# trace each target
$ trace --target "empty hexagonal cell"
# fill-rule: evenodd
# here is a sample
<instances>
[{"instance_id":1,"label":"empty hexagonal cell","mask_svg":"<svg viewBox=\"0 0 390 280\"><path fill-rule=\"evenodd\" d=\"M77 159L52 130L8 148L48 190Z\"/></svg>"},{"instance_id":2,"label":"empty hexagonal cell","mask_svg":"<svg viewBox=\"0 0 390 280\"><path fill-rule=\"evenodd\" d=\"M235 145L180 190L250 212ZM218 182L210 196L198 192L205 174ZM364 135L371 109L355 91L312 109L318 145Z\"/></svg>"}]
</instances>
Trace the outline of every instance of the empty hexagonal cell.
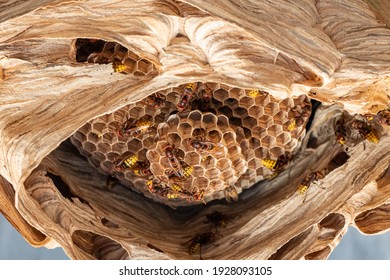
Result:
<instances>
[{"instance_id":1,"label":"empty hexagonal cell","mask_svg":"<svg viewBox=\"0 0 390 280\"><path fill-rule=\"evenodd\" d=\"M193 186L199 189L204 189L205 187L209 185L209 180L203 177L199 177L195 178L193 182Z\"/></svg>"},{"instance_id":2,"label":"empty hexagonal cell","mask_svg":"<svg viewBox=\"0 0 390 280\"><path fill-rule=\"evenodd\" d=\"M229 96L229 95L227 90L223 89L219 89L213 92L213 98L221 102L223 102L230 97Z\"/></svg>"},{"instance_id":3,"label":"empty hexagonal cell","mask_svg":"<svg viewBox=\"0 0 390 280\"><path fill-rule=\"evenodd\" d=\"M104 151L100 151L102 150L98 151L92 153L92 158L93 156L96 160L100 161L102 161L106 160L106 152Z\"/></svg>"},{"instance_id":4,"label":"empty hexagonal cell","mask_svg":"<svg viewBox=\"0 0 390 280\"><path fill-rule=\"evenodd\" d=\"M136 61L135 61L131 58L128 57L124 59L123 58L122 62L125 66L126 68L125 72L127 73L131 73L136 70L136 65L137 67Z\"/></svg>"},{"instance_id":5,"label":"empty hexagonal cell","mask_svg":"<svg viewBox=\"0 0 390 280\"><path fill-rule=\"evenodd\" d=\"M280 146L284 147L291 139L291 134L286 132L282 133L284 134L277 135L279 136L276 139L276 143L279 147Z\"/></svg>"},{"instance_id":6,"label":"empty hexagonal cell","mask_svg":"<svg viewBox=\"0 0 390 280\"><path fill-rule=\"evenodd\" d=\"M82 142L87 140L87 138L85 134L80 131L76 131L73 135L73 137L79 141L81 141Z\"/></svg>"},{"instance_id":7,"label":"empty hexagonal cell","mask_svg":"<svg viewBox=\"0 0 390 280\"><path fill-rule=\"evenodd\" d=\"M106 158L109 160L113 162L117 160L122 153L110 152L107 155L106 153Z\"/></svg>"},{"instance_id":8,"label":"empty hexagonal cell","mask_svg":"<svg viewBox=\"0 0 390 280\"><path fill-rule=\"evenodd\" d=\"M256 158L261 159L268 158L268 149L266 149L262 147L255 149L255 154Z\"/></svg>"},{"instance_id":9,"label":"empty hexagonal cell","mask_svg":"<svg viewBox=\"0 0 390 280\"><path fill-rule=\"evenodd\" d=\"M241 107L237 107L237 108L233 110L233 116L241 119L246 117L247 115L248 117L248 112L246 108Z\"/></svg>"},{"instance_id":10,"label":"empty hexagonal cell","mask_svg":"<svg viewBox=\"0 0 390 280\"><path fill-rule=\"evenodd\" d=\"M97 144L97 148L100 152L105 153L109 153L107 152L111 151L111 145L107 143L101 142Z\"/></svg>"},{"instance_id":11,"label":"empty hexagonal cell","mask_svg":"<svg viewBox=\"0 0 390 280\"><path fill-rule=\"evenodd\" d=\"M136 152L142 149L142 142L138 139L134 138L128 142L127 145L129 151L133 151Z\"/></svg>"},{"instance_id":12,"label":"empty hexagonal cell","mask_svg":"<svg viewBox=\"0 0 390 280\"><path fill-rule=\"evenodd\" d=\"M270 149L269 148L269 153L272 158L278 158L284 154L284 149L280 147L274 147Z\"/></svg>"},{"instance_id":13,"label":"empty hexagonal cell","mask_svg":"<svg viewBox=\"0 0 390 280\"><path fill-rule=\"evenodd\" d=\"M109 133L105 133L102 135L103 141L104 142L111 143L118 139L118 135L117 134L112 132L107 132Z\"/></svg>"},{"instance_id":14,"label":"empty hexagonal cell","mask_svg":"<svg viewBox=\"0 0 390 280\"><path fill-rule=\"evenodd\" d=\"M268 135L268 136L263 137L260 141L261 141L262 146L271 147L275 145L276 143L276 138Z\"/></svg>"},{"instance_id":15,"label":"empty hexagonal cell","mask_svg":"<svg viewBox=\"0 0 390 280\"><path fill-rule=\"evenodd\" d=\"M245 163L245 161L240 158L235 158L237 159L233 160L232 165L234 167L237 172L236 173L240 175L244 173L246 171L247 167Z\"/></svg>"},{"instance_id":16,"label":"empty hexagonal cell","mask_svg":"<svg viewBox=\"0 0 390 280\"><path fill-rule=\"evenodd\" d=\"M219 178L220 174L220 171L216 168L210 168L212 169L208 169L205 173L205 177L210 180L213 180Z\"/></svg>"},{"instance_id":17,"label":"empty hexagonal cell","mask_svg":"<svg viewBox=\"0 0 390 280\"><path fill-rule=\"evenodd\" d=\"M251 159L248 163L248 169L250 169L254 170L260 167L260 163L259 159L255 158Z\"/></svg>"},{"instance_id":18,"label":"empty hexagonal cell","mask_svg":"<svg viewBox=\"0 0 390 280\"><path fill-rule=\"evenodd\" d=\"M149 61L145 59L142 59L137 62L137 71L139 71L143 73L145 75L152 71L153 69L153 64Z\"/></svg>"},{"instance_id":19,"label":"empty hexagonal cell","mask_svg":"<svg viewBox=\"0 0 390 280\"><path fill-rule=\"evenodd\" d=\"M242 126L242 119L237 117L230 117L229 120L230 124L235 126L240 127Z\"/></svg>"},{"instance_id":20,"label":"empty hexagonal cell","mask_svg":"<svg viewBox=\"0 0 390 280\"><path fill-rule=\"evenodd\" d=\"M282 100L279 102L279 107L281 111L287 111L293 107L294 107L294 102L291 98L287 98Z\"/></svg>"},{"instance_id":21,"label":"empty hexagonal cell","mask_svg":"<svg viewBox=\"0 0 390 280\"><path fill-rule=\"evenodd\" d=\"M106 123L96 122L92 124L92 130L96 133L100 133L107 127Z\"/></svg>"},{"instance_id":22,"label":"empty hexagonal cell","mask_svg":"<svg viewBox=\"0 0 390 280\"><path fill-rule=\"evenodd\" d=\"M165 170L167 170L163 167L157 162L152 162L151 160L150 168L151 172L156 176L165 176Z\"/></svg>"},{"instance_id":23,"label":"empty hexagonal cell","mask_svg":"<svg viewBox=\"0 0 390 280\"><path fill-rule=\"evenodd\" d=\"M190 112L187 118L189 124L194 127L201 127L202 123L202 118L203 116L201 112L197 110L195 111Z\"/></svg>"},{"instance_id":24,"label":"empty hexagonal cell","mask_svg":"<svg viewBox=\"0 0 390 280\"><path fill-rule=\"evenodd\" d=\"M275 102L271 102L269 103L265 106L264 107L264 114L272 116L277 113L279 109L278 105L279 104Z\"/></svg>"},{"instance_id":25,"label":"empty hexagonal cell","mask_svg":"<svg viewBox=\"0 0 390 280\"><path fill-rule=\"evenodd\" d=\"M235 138L235 133L231 131L230 131L223 133L223 139L225 143L225 146L229 147L230 146L235 146L236 143Z\"/></svg>"},{"instance_id":26,"label":"empty hexagonal cell","mask_svg":"<svg viewBox=\"0 0 390 280\"><path fill-rule=\"evenodd\" d=\"M177 149L180 145L182 140L181 136L177 133L171 133L167 134L167 142L176 146Z\"/></svg>"},{"instance_id":27,"label":"empty hexagonal cell","mask_svg":"<svg viewBox=\"0 0 390 280\"><path fill-rule=\"evenodd\" d=\"M222 106L223 108L223 102L217 100L213 98L211 101L211 107L217 109L221 108Z\"/></svg>"},{"instance_id":28,"label":"empty hexagonal cell","mask_svg":"<svg viewBox=\"0 0 390 280\"><path fill-rule=\"evenodd\" d=\"M209 130L207 134L209 141L213 143L220 143L222 138L222 133L218 130Z\"/></svg>"},{"instance_id":29,"label":"empty hexagonal cell","mask_svg":"<svg viewBox=\"0 0 390 280\"><path fill-rule=\"evenodd\" d=\"M248 116L242 119L242 126L247 128L251 129L256 126L257 126L257 120L251 117Z\"/></svg>"},{"instance_id":30,"label":"empty hexagonal cell","mask_svg":"<svg viewBox=\"0 0 390 280\"><path fill-rule=\"evenodd\" d=\"M83 142L83 144L82 145L84 150L91 154L92 153L96 151L96 147L95 144L94 144L90 142Z\"/></svg>"},{"instance_id":31,"label":"empty hexagonal cell","mask_svg":"<svg viewBox=\"0 0 390 280\"><path fill-rule=\"evenodd\" d=\"M281 134L282 132L283 134L282 127L278 125L272 125L267 128L267 133L271 136L275 137Z\"/></svg>"},{"instance_id":32,"label":"empty hexagonal cell","mask_svg":"<svg viewBox=\"0 0 390 280\"><path fill-rule=\"evenodd\" d=\"M100 165L100 161L98 159L91 157L88 158L88 159L91 164L96 167L99 167Z\"/></svg>"},{"instance_id":33,"label":"empty hexagonal cell","mask_svg":"<svg viewBox=\"0 0 390 280\"><path fill-rule=\"evenodd\" d=\"M248 96L245 96L239 99L239 105L242 107L249 108L255 104L255 99Z\"/></svg>"},{"instance_id":34,"label":"empty hexagonal cell","mask_svg":"<svg viewBox=\"0 0 390 280\"><path fill-rule=\"evenodd\" d=\"M273 118L273 122L278 125L283 125L288 120L287 115L288 114L284 111L280 111L276 113Z\"/></svg>"},{"instance_id":35,"label":"empty hexagonal cell","mask_svg":"<svg viewBox=\"0 0 390 280\"><path fill-rule=\"evenodd\" d=\"M233 110L233 109L237 109L235 108L239 107L239 103L237 99L231 98L229 98L224 101L224 106L226 106Z\"/></svg>"},{"instance_id":36,"label":"empty hexagonal cell","mask_svg":"<svg viewBox=\"0 0 390 280\"><path fill-rule=\"evenodd\" d=\"M237 100L241 98L243 96L245 96L245 90L242 90L244 89L234 87L229 90L229 98L233 98Z\"/></svg>"},{"instance_id":37,"label":"empty hexagonal cell","mask_svg":"<svg viewBox=\"0 0 390 280\"><path fill-rule=\"evenodd\" d=\"M220 179L225 182L226 182L227 185L230 185L236 183L234 182L229 182L232 178L233 180L234 175L232 171L233 170L227 169L229 170L226 170L220 174Z\"/></svg>"},{"instance_id":38,"label":"empty hexagonal cell","mask_svg":"<svg viewBox=\"0 0 390 280\"><path fill-rule=\"evenodd\" d=\"M260 147L260 142L259 138L251 137L247 140L249 140L249 146L251 149L255 149L259 147Z\"/></svg>"},{"instance_id":39,"label":"empty hexagonal cell","mask_svg":"<svg viewBox=\"0 0 390 280\"><path fill-rule=\"evenodd\" d=\"M109 173L111 173L114 169L115 166L114 166L113 162L112 162L108 160L105 161L101 161L100 168L101 166L102 170L104 170L108 172Z\"/></svg>"},{"instance_id":40,"label":"empty hexagonal cell","mask_svg":"<svg viewBox=\"0 0 390 280\"><path fill-rule=\"evenodd\" d=\"M266 129L262 127L257 126L257 127L252 128L251 132L252 136L252 137L260 139L265 136L266 136Z\"/></svg>"},{"instance_id":41,"label":"empty hexagonal cell","mask_svg":"<svg viewBox=\"0 0 390 280\"><path fill-rule=\"evenodd\" d=\"M193 166L200 163L201 157L197 152L187 152L184 157L184 160L188 165Z\"/></svg>"},{"instance_id":42,"label":"empty hexagonal cell","mask_svg":"<svg viewBox=\"0 0 390 280\"><path fill-rule=\"evenodd\" d=\"M142 143L143 147L149 149L153 148L155 146L156 142L154 137L148 137L144 139L143 138Z\"/></svg>"},{"instance_id":43,"label":"empty hexagonal cell","mask_svg":"<svg viewBox=\"0 0 390 280\"><path fill-rule=\"evenodd\" d=\"M191 138L192 136L192 126L190 124L186 123L180 123L178 127L178 131L183 139L186 138Z\"/></svg>"},{"instance_id":44,"label":"empty hexagonal cell","mask_svg":"<svg viewBox=\"0 0 390 280\"><path fill-rule=\"evenodd\" d=\"M262 116L263 116L264 112L264 108L262 106L258 106L257 105L250 107L248 110L248 115L256 119Z\"/></svg>"},{"instance_id":45,"label":"empty hexagonal cell","mask_svg":"<svg viewBox=\"0 0 390 280\"><path fill-rule=\"evenodd\" d=\"M230 107L226 106L224 106L218 109L218 113L222 114L223 115L224 115L229 118L233 116L233 111Z\"/></svg>"},{"instance_id":46,"label":"empty hexagonal cell","mask_svg":"<svg viewBox=\"0 0 390 280\"><path fill-rule=\"evenodd\" d=\"M145 115L145 111L144 107L134 107L130 109L128 114L131 120L129 120L131 124L133 121L134 123L141 117Z\"/></svg>"},{"instance_id":47,"label":"empty hexagonal cell","mask_svg":"<svg viewBox=\"0 0 390 280\"><path fill-rule=\"evenodd\" d=\"M211 113L205 113L202 120L204 125L207 131L209 127L213 128L215 127L217 123L217 119L216 115L215 115Z\"/></svg>"},{"instance_id":48,"label":"empty hexagonal cell","mask_svg":"<svg viewBox=\"0 0 390 280\"><path fill-rule=\"evenodd\" d=\"M82 146L82 142L72 137L70 139L72 144L78 148L80 148Z\"/></svg>"},{"instance_id":49,"label":"empty hexagonal cell","mask_svg":"<svg viewBox=\"0 0 390 280\"><path fill-rule=\"evenodd\" d=\"M257 119L258 123L258 124L260 127L264 127L265 128L270 126L271 124L272 126L273 121L272 117L268 115L264 115L262 116Z\"/></svg>"},{"instance_id":50,"label":"empty hexagonal cell","mask_svg":"<svg viewBox=\"0 0 390 280\"><path fill-rule=\"evenodd\" d=\"M193 166L192 176L195 178L202 177L204 176L205 172L204 168L198 165L197 166Z\"/></svg>"}]
</instances>

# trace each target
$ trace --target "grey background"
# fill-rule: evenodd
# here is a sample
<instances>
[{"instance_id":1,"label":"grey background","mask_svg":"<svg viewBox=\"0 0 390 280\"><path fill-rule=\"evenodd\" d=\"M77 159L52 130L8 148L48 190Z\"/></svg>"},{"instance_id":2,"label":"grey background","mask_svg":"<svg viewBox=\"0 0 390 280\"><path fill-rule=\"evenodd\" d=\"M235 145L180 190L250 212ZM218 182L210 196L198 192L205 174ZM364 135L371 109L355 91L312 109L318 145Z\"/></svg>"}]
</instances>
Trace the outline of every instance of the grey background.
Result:
<instances>
[{"instance_id":1,"label":"grey background","mask_svg":"<svg viewBox=\"0 0 390 280\"><path fill-rule=\"evenodd\" d=\"M334 260L390 260L390 232L381 235L367 236L363 235L354 228L350 227L339 244L332 253L329 259ZM47 260L51 259L58 260L62 260L69 259L61 248L52 249L40 248L34 248L27 243L21 236L8 222L1 214L0 217L0 260Z\"/></svg>"}]
</instances>

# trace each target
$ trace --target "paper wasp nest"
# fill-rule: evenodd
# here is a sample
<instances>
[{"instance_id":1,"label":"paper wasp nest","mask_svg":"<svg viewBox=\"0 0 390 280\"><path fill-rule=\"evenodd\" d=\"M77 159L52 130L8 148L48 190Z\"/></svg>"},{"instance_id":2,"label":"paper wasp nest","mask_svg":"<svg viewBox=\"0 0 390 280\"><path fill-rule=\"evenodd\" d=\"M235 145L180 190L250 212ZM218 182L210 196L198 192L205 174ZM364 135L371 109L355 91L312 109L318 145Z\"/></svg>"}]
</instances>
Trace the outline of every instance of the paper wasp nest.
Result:
<instances>
[{"instance_id":1,"label":"paper wasp nest","mask_svg":"<svg viewBox=\"0 0 390 280\"><path fill-rule=\"evenodd\" d=\"M0 5L0 110L1 172L0 210L33 246L61 247L73 259L326 259L351 224L368 235L383 232L389 229L390 177L390 147L389 124L390 90L390 11L387 2L379 0L315 1L236 1L164 0L154 1L48 1L24 4L14 0Z\"/></svg>"}]
</instances>

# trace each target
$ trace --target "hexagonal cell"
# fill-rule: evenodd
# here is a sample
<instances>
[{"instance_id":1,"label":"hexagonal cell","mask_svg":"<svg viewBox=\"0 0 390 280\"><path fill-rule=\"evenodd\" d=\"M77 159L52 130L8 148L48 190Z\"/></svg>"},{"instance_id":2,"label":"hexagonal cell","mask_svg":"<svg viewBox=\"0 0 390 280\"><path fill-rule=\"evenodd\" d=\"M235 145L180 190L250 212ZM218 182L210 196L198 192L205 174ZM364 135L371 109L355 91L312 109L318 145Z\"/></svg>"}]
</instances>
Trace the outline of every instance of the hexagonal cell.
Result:
<instances>
[{"instance_id":1,"label":"hexagonal cell","mask_svg":"<svg viewBox=\"0 0 390 280\"><path fill-rule=\"evenodd\" d=\"M103 134L102 138L103 142L111 143L118 140L118 135L115 133L110 132Z\"/></svg>"},{"instance_id":2,"label":"hexagonal cell","mask_svg":"<svg viewBox=\"0 0 390 280\"><path fill-rule=\"evenodd\" d=\"M238 102L238 98L239 99L243 96L245 96L245 90L239 88L233 87L235 88L231 88L228 92L229 92L229 98L233 98L237 100Z\"/></svg>"},{"instance_id":3,"label":"hexagonal cell","mask_svg":"<svg viewBox=\"0 0 390 280\"><path fill-rule=\"evenodd\" d=\"M112 172L113 169L114 171L114 166L113 162L109 160L104 160L106 161L101 161L100 167L104 170L108 172L108 174Z\"/></svg>"},{"instance_id":4,"label":"hexagonal cell","mask_svg":"<svg viewBox=\"0 0 390 280\"><path fill-rule=\"evenodd\" d=\"M239 103L237 99L231 98L229 98L224 101L224 106L226 106L233 110L239 107Z\"/></svg>"},{"instance_id":5,"label":"hexagonal cell","mask_svg":"<svg viewBox=\"0 0 390 280\"><path fill-rule=\"evenodd\" d=\"M267 133L271 136L275 137L281 134L282 132L283 134L282 127L278 125L273 125L267 128Z\"/></svg>"},{"instance_id":6,"label":"hexagonal cell","mask_svg":"<svg viewBox=\"0 0 390 280\"><path fill-rule=\"evenodd\" d=\"M73 135L73 138L78 140L80 142L86 141L87 139L86 135L80 131L76 131Z\"/></svg>"},{"instance_id":7,"label":"hexagonal cell","mask_svg":"<svg viewBox=\"0 0 390 280\"><path fill-rule=\"evenodd\" d=\"M259 126L262 127L266 128L273 124L273 120L271 116L267 115L265 115L261 116L261 117L257 119L258 123Z\"/></svg>"},{"instance_id":8,"label":"hexagonal cell","mask_svg":"<svg viewBox=\"0 0 390 280\"><path fill-rule=\"evenodd\" d=\"M264 108L260 106L255 105L255 106L250 107L248 110L248 114L251 118L252 117L256 119L264 115Z\"/></svg>"},{"instance_id":9,"label":"hexagonal cell","mask_svg":"<svg viewBox=\"0 0 390 280\"><path fill-rule=\"evenodd\" d=\"M145 59L140 59L142 60L137 61L137 70L145 75L152 71L153 69L153 64L149 61Z\"/></svg>"},{"instance_id":10,"label":"hexagonal cell","mask_svg":"<svg viewBox=\"0 0 390 280\"><path fill-rule=\"evenodd\" d=\"M130 123L132 122L136 122L139 118L145 115L145 108L143 107L134 107L130 109L128 113L130 119Z\"/></svg>"},{"instance_id":11,"label":"hexagonal cell","mask_svg":"<svg viewBox=\"0 0 390 280\"><path fill-rule=\"evenodd\" d=\"M274 115L273 120L275 124L279 125L283 125L288 120L287 116L287 112L283 111L280 111Z\"/></svg>"},{"instance_id":12,"label":"hexagonal cell","mask_svg":"<svg viewBox=\"0 0 390 280\"><path fill-rule=\"evenodd\" d=\"M242 107L239 107L233 110L233 116L241 119L246 117L247 115L248 117L248 111L247 109Z\"/></svg>"},{"instance_id":13,"label":"hexagonal cell","mask_svg":"<svg viewBox=\"0 0 390 280\"><path fill-rule=\"evenodd\" d=\"M279 146L284 147L291 139L291 134L286 132L282 133L284 134L279 135L276 139L276 144Z\"/></svg>"},{"instance_id":14,"label":"hexagonal cell","mask_svg":"<svg viewBox=\"0 0 390 280\"><path fill-rule=\"evenodd\" d=\"M272 116L277 113L279 109L278 104L279 103L272 102L268 103L265 107L264 105L264 114L271 116Z\"/></svg>"},{"instance_id":15,"label":"hexagonal cell","mask_svg":"<svg viewBox=\"0 0 390 280\"><path fill-rule=\"evenodd\" d=\"M117 160L115 159L118 159L120 155L121 154L123 153L109 152L111 153L109 153L106 155L107 159L113 162Z\"/></svg>"},{"instance_id":16,"label":"hexagonal cell","mask_svg":"<svg viewBox=\"0 0 390 280\"><path fill-rule=\"evenodd\" d=\"M105 123L98 122L94 122L92 125L92 130L95 132L102 132L107 126L107 124Z\"/></svg>"},{"instance_id":17,"label":"hexagonal cell","mask_svg":"<svg viewBox=\"0 0 390 280\"><path fill-rule=\"evenodd\" d=\"M191 138L192 136L192 126L190 124L186 123L180 123L178 127L178 131L183 139L186 138Z\"/></svg>"},{"instance_id":18,"label":"hexagonal cell","mask_svg":"<svg viewBox=\"0 0 390 280\"><path fill-rule=\"evenodd\" d=\"M213 98L217 100L218 101L223 102L227 99L229 98L229 94L227 90L223 89L219 89L213 92Z\"/></svg>"},{"instance_id":19,"label":"hexagonal cell","mask_svg":"<svg viewBox=\"0 0 390 280\"><path fill-rule=\"evenodd\" d=\"M248 116L242 119L242 126L246 127L247 128L251 129L256 126L257 126L257 120L251 117Z\"/></svg>"},{"instance_id":20,"label":"hexagonal cell","mask_svg":"<svg viewBox=\"0 0 390 280\"><path fill-rule=\"evenodd\" d=\"M193 166L199 164L200 164L201 157L198 153L194 152L187 152L184 157L184 160L188 165Z\"/></svg>"},{"instance_id":21,"label":"hexagonal cell","mask_svg":"<svg viewBox=\"0 0 390 280\"><path fill-rule=\"evenodd\" d=\"M134 138L127 143L127 147L129 151L133 151L135 152L141 150L143 146L142 147L142 142L138 139Z\"/></svg>"},{"instance_id":22,"label":"hexagonal cell","mask_svg":"<svg viewBox=\"0 0 390 280\"><path fill-rule=\"evenodd\" d=\"M206 178L210 179L208 180L213 180L217 178L219 178L220 174L220 172L217 168L214 168L207 170L205 173Z\"/></svg>"},{"instance_id":23,"label":"hexagonal cell","mask_svg":"<svg viewBox=\"0 0 390 280\"><path fill-rule=\"evenodd\" d=\"M256 158L251 159L248 163L248 169L250 169L254 170L258 168L259 168L260 164L260 161Z\"/></svg>"},{"instance_id":24,"label":"hexagonal cell","mask_svg":"<svg viewBox=\"0 0 390 280\"><path fill-rule=\"evenodd\" d=\"M207 186L209 185L209 180L203 177L198 177L194 179L193 183L194 187L195 187L199 189L203 189Z\"/></svg>"},{"instance_id":25,"label":"hexagonal cell","mask_svg":"<svg viewBox=\"0 0 390 280\"><path fill-rule=\"evenodd\" d=\"M167 142L176 146L177 149L180 145L182 140L181 136L177 133L171 133L167 134Z\"/></svg>"},{"instance_id":26,"label":"hexagonal cell","mask_svg":"<svg viewBox=\"0 0 390 280\"><path fill-rule=\"evenodd\" d=\"M263 137L260 141L261 141L262 146L271 147L275 145L276 143L276 138L268 135L268 136Z\"/></svg>"},{"instance_id":27,"label":"hexagonal cell","mask_svg":"<svg viewBox=\"0 0 390 280\"><path fill-rule=\"evenodd\" d=\"M266 136L266 132L267 130L265 128L257 126L257 127L252 128L251 133L253 138L254 137L260 139L265 136Z\"/></svg>"},{"instance_id":28,"label":"hexagonal cell","mask_svg":"<svg viewBox=\"0 0 390 280\"><path fill-rule=\"evenodd\" d=\"M125 65L126 69L125 71L128 73L132 73L136 68L136 61L132 60L134 59L128 58L124 58L121 62Z\"/></svg>"},{"instance_id":29,"label":"hexagonal cell","mask_svg":"<svg viewBox=\"0 0 390 280\"><path fill-rule=\"evenodd\" d=\"M218 130L210 130L209 132L208 130L207 136L208 134L208 138L211 142L216 143L220 143L222 139L222 133Z\"/></svg>"},{"instance_id":30,"label":"hexagonal cell","mask_svg":"<svg viewBox=\"0 0 390 280\"><path fill-rule=\"evenodd\" d=\"M196 165L198 166L193 166L193 170L192 174L194 178L203 177L205 173L205 171L202 166Z\"/></svg>"},{"instance_id":31,"label":"hexagonal cell","mask_svg":"<svg viewBox=\"0 0 390 280\"><path fill-rule=\"evenodd\" d=\"M274 147L270 149L269 148L269 153L272 159L273 158L278 158L284 154L284 149L280 147Z\"/></svg>"},{"instance_id":32,"label":"hexagonal cell","mask_svg":"<svg viewBox=\"0 0 390 280\"><path fill-rule=\"evenodd\" d=\"M196 128L197 127L201 127L202 123L203 114L200 111L196 110L197 111L193 111L188 114L187 120L190 125Z\"/></svg>"},{"instance_id":33,"label":"hexagonal cell","mask_svg":"<svg viewBox=\"0 0 390 280\"><path fill-rule=\"evenodd\" d=\"M111 145L107 143L101 142L97 144L97 149L101 152L106 154L107 153L110 151L111 151Z\"/></svg>"},{"instance_id":34,"label":"hexagonal cell","mask_svg":"<svg viewBox=\"0 0 390 280\"><path fill-rule=\"evenodd\" d=\"M96 151L96 147L93 143L89 142L83 142L82 146L84 150L88 152L90 154L91 154Z\"/></svg>"},{"instance_id":35,"label":"hexagonal cell","mask_svg":"<svg viewBox=\"0 0 390 280\"><path fill-rule=\"evenodd\" d=\"M78 148L79 149L81 148L82 144L82 142L72 137L70 139L72 144Z\"/></svg>"},{"instance_id":36,"label":"hexagonal cell","mask_svg":"<svg viewBox=\"0 0 390 280\"><path fill-rule=\"evenodd\" d=\"M293 99L289 98L288 98L281 100L279 103L280 110L285 111L287 111L293 107L294 107L294 103Z\"/></svg>"},{"instance_id":37,"label":"hexagonal cell","mask_svg":"<svg viewBox=\"0 0 390 280\"><path fill-rule=\"evenodd\" d=\"M247 96L243 96L245 97L240 98L239 103L240 106L246 108L250 108L251 106L255 105L255 100L254 98Z\"/></svg>"}]
</instances>

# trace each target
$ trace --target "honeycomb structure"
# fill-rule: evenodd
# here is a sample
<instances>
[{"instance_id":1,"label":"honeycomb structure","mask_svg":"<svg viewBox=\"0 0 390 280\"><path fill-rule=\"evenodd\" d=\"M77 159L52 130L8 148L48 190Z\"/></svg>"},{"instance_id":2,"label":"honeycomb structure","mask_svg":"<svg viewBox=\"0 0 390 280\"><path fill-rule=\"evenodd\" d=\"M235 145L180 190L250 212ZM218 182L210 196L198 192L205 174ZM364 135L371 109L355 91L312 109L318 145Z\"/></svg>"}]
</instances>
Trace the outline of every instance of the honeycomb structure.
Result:
<instances>
[{"instance_id":1,"label":"honeycomb structure","mask_svg":"<svg viewBox=\"0 0 390 280\"><path fill-rule=\"evenodd\" d=\"M115 42L108 42L96 39L83 39L81 38L74 41L71 48L71 52L70 56L75 58L75 61L102 64L107 64L112 63L114 71L126 74L132 74L138 76L143 76L155 74L158 72L156 66L148 60L139 56L125 47Z\"/></svg>"},{"instance_id":2,"label":"honeycomb structure","mask_svg":"<svg viewBox=\"0 0 390 280\"><path fill-rule=\"evenodd\" d=\"M311 103L305 95L295 99L289 98L279 100L264 91L238 88L216 83L193 82L164 90L151 95L144 99L120 109L115 112L96 118L83 126L71 137L71 141L90 162L103 173L114 177L124 185L157 201L175 207L204 203L225 197L229 201L245 189L262 180L278 175L281 170L270 170L264 163L264 159L274 160L291 155L304 136L305 126L311 113Z\"/></svg>"}]
</instances>

